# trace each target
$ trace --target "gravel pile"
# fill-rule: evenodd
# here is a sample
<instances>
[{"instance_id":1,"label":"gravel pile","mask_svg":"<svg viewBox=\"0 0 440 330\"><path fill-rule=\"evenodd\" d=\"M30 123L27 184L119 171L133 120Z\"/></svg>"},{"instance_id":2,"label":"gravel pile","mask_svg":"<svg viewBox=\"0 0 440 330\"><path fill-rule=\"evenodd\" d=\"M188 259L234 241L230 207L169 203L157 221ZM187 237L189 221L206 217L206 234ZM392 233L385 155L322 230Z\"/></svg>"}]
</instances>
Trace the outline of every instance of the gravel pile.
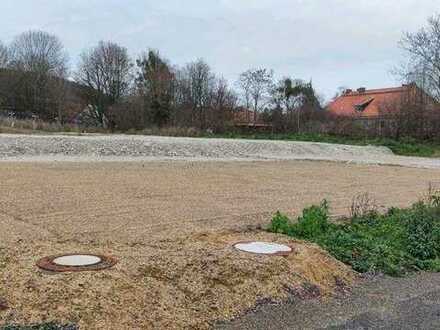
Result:
<instances>
[{"instance_id":1,"label":"gravel pile","mask_svg":"<svg viewBox=\"0 0 440 330\"><path fill-rule=\"evenodd\" d=\"M440 160L409 157L396 157L387 147L363 146L357 146L304 142L240 140L222 139L184 138L143 136L109 135L68 136L60 135L7 135L0 135L0 160L21 161L125 161L148 160L165 160L169 159L186 160L322 160L380 164L385 164L435 168L440 167Z\"/></svg>"}]
</instances>

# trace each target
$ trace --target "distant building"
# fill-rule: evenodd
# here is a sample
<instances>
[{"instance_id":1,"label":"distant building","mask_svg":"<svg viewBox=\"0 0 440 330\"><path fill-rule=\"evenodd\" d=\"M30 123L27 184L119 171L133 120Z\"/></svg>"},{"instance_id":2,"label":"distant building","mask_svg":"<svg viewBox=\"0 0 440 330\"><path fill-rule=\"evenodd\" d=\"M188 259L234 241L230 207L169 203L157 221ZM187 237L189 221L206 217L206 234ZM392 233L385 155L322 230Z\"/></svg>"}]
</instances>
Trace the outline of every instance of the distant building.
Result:
<instances>
[{"instance_id":1,"label":"distant building","mask_svg":"<svg viewBox=\"0 0 440 330\"><path fill-rule=\"evenodd\" d=\"M271 129L272 125L264 122L260 114L248 109L244 107L240 107L233 111L233 123L235 127L242 128L246 128L267 129Z\"/></svg>"},{"instance_id":2,"label":"distant building","mask_svg":"<svg viewBox=\"0 0 440 330\"><path fill-rule=\"evenodd\" d=\"M344 91L340 96L336 98L327 106L327 110L333 115L340 116L370 119L387 116L399 112L403 105L408 104L423 104L433 107L437 102L415 84L408 84L400 87L392 88L374 89L368 90L364 88L360 88L355 91L349 89Z\"/></svg>"},{"instance_id":3,"label":"distant building","mask_svg":"<svg viewBox=\"0 0 440 330\"><path fill-rule=\"evenodd\" d=\"M333 100L325 109L338 120L332 121L334 123L339 123L339 130L345 134L367 134L371 136L384 136L396 138L403 136L408 136L425 139L432 138L437 135L440 130L440 106L437 101L414 83L392 88L374 89L368 90L364 88L360 88L356 91L350 90L346 90L338 97Z\"/></svg>"}]
</instances>

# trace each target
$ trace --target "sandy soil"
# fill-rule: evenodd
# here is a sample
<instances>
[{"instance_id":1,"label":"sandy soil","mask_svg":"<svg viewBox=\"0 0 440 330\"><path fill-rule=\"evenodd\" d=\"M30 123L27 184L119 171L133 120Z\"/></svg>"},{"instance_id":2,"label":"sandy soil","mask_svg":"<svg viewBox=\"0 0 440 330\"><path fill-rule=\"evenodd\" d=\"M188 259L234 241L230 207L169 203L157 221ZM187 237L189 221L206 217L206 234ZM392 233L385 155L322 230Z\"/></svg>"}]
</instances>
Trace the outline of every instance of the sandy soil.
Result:
<instances>
[{"instance_id":1,"label":"sandy soil","mask_svg":"<svg viewBox=\"0 0 440 330\"><path fill-rule=\"evenodd\" d=\"M438 170L383 166L350 165L337 163L300 161L294 162L280 161L276 162L160 162L115 163L0 163L0 205L3 233L7 233L7 237L1 237L1 241L19 239L52 239L105 242L110 239L125 243L143 242L152 238L192 233L215 229L235 229L239 226L264 224L277 209L293 215L312 203L317 203L326 198L331 202L333 214L338 215L346 214L354 194L369 192L383 207L408 205L426 191L429 183L440 184L440 174Z\"/></svg>"},{"instance_id":2,"label":"sandy soil","mask_svg":"<svg viewBox=\"0 0 440 330\"><path fill-rule=\"evenodd\" d=\"M28 323L52 320L77 323L84 329L122 329L207 328L213 320L230 319L265 299L283 299L287 293L302 288L304 283L310 284L324 294L351 283L355 276L348 268L331 258L314 246L259 232L258 227L267 224L275 211L280 210L292 215L298 213L303 207L327 197L335 215L346 214L352 198L357 193L369 192L382 206L407 205L423 194L430 182L439 183L439 170L429 169L302 161L248 162L174 162L89 163L50 163L0 162L0 299L6 300L10 308L0 313L0 323ZM121 261L114 269L98 273L51 275L37 270L34 263L42 256L69 252L101 253L116 256ZM289 257L261 257L235 252L231 246L236 241L258 239L288 243L294 245L296 253Z\"/></svg>"}]
</instances>

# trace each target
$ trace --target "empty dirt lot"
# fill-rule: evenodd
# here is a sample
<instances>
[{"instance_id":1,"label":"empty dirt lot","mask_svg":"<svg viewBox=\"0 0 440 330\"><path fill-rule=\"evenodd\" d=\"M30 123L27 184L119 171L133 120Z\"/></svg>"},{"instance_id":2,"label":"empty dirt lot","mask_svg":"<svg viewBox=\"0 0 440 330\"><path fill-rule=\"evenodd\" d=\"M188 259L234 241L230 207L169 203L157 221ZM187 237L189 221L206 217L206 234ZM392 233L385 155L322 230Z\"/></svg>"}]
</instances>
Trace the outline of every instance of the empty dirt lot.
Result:
<instances>
[{"instance_id":1,"label":"empty dirt lot","mask_svg":"<svg viewBox=\"0 0 440 330\"><path fill-rule=\"evenodd\" d=\"M268 223L271 215L278 210L294 215L307 205L326 199L331 203L333 214L337 215L346 214L353 196L367 191L385 207L407 205L416 200L427 188L430 182L438 183L440 179L439 170L305 161L279 161L275 162L156 162L114 163L0 163L0 218L2 222L2 241L20 238L25 239L47 239L54 240L99 241L116 240L123 243L150 240L157 238L216 229L229 229L247 225L258 225Z\"/></svg>"},{"instance_id":2,"label":"empty dirt lot","mask_svg":"<svg viewBox=\"0 0 440 330\"><path fill-rule=\"evenodd\" d=\"M409 205L424 193L430 183L440 184L440 169L371 165L340 162L278 160L274 161L202 161L176 160L172 161L86 162L29 161L0 161L0 300L8 303L9 309L0 313L0 323L32 323L52 320L78 324L84 329L153 329L208 328L214 320L231 318L252 307L260 300L270 298L283 298L287 287L290 291L307 280L325 293L341 283L349 284L354 277L350 270L313 246L254 230L269 223L272 214L278 210L294 215L307 205L328 199L335 215L347 214L353 195L368 192L384 207ZM39 271L34 263L43 256L70 252L102 253L116 256L120 261L113 269L98 273L64 274L53 275ZM269 258L237 253L230 246L235 242L251 239L271 240L296 245L296 254L288 258ZM17 143L14 153L21 148Z\"/></svg>"}]
</instances>

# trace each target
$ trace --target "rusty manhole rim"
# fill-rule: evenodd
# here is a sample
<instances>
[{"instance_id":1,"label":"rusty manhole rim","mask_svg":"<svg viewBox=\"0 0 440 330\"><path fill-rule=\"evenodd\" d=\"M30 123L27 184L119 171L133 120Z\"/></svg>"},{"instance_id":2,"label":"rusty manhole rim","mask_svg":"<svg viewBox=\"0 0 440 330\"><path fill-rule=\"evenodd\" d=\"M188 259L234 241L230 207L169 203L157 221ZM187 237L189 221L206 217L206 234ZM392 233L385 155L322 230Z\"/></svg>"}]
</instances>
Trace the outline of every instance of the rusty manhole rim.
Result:
<instances>
[{"instance_id":1,"label":"rusty manhole rim","mask_svg":"<svg viewBox=\"0 0 440 330\"><path fill-rule=\"evenodd\" d=\"M63 273L64 272L75 272L98 271L108 269L112 267L117 264L118 260L114 257L105 255L88 253L71 253L67 254L61 254L44 257L38 260L36 264L39 268L47 271ZM69 257L72 256L87 256L96 257L100 259L100 261L94 264L89 265L73 266L60 265L53 262L58 258L65 257Z\"/></svg>"},{"instance_id":2,"label":"rusty manhole rim","mask_svg":"<svg viewBox=\"0 0 440 330\"><path fill-rule=\"evenodd\" d=\"M235 250L239 252L253 254L253 255L268 256L283 256L285 257L290 255L294 253L295 251L294 247L292 245L288 244L274 242L256 241L241 241L237 242L232 245ZM282 245L287 247L290 248L290 251L281 251L273 253L262 253L250 251L247 251L237 248L237 245L242 244L249 244L251 243L258 243L273 244Z\"/></svg>"}]
</instances>

